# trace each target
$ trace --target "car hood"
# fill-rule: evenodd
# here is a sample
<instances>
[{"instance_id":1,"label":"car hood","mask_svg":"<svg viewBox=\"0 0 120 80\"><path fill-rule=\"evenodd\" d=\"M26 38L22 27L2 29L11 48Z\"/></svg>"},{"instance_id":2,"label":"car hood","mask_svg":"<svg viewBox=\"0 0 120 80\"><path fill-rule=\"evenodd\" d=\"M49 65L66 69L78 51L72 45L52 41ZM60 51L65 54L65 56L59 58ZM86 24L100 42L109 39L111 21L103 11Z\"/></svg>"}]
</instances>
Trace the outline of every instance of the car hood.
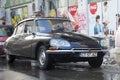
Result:
<instances>
[{"instance_id":1,"label":"car hood","mask_svg":"<svg viewBox=\"0 0 120 80\"><path fill-rule=\"evenodd\" d=\"M100 48L100 46L98 42L96 42L98 41L88 36L81 34L76 33L66 32L62 33L60 32L58 33L54 33L54 36L60 37L64 39L69 41L71 44L72 48Z\"/></svg>"},{"instance_id":2,"label":"car hood","mask_svg":"<svg viewBox=\"0 0 120 80\"><path fill-rule=\"evenodd\" d=\"M8 37L0 37L0 42L5 42Z\"/></svg>"}]
</instances>

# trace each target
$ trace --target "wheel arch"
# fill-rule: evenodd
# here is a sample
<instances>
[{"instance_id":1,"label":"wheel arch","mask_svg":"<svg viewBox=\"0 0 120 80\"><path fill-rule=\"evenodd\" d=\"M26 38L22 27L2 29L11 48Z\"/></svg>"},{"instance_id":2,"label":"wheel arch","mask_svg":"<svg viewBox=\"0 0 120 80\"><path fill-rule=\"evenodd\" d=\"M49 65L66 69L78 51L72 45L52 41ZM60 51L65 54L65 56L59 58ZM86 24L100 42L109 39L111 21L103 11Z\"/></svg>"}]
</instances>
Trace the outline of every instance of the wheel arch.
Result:
<instances>
[{"instance_id":1,"label":"wheel arch","mask_svg":"<svg viewBox=\"0 0 120 80\"><path fill-rule=\"evenodd\" d=\"M43 42L38 42L35 48L35 58L36 60L38 55L37 52L40 46L45 46L47 49L47 44Z\"/></svg>"}]
</instances>

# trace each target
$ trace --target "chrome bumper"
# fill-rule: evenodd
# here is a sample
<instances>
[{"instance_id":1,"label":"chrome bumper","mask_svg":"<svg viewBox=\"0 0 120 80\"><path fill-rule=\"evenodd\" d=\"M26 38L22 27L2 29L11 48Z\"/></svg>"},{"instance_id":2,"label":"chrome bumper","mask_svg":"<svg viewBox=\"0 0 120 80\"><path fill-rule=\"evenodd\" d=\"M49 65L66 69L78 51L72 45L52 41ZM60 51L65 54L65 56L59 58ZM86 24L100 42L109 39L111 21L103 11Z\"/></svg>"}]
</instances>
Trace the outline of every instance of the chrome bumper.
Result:
<instances>
[{"instance_id":1,"label":"chrome bumper","mask_svg":"<svg viewBox=\"0 0 120 80\"><path fill-rule=\"evenodd\" d=\"M109 51L107 50L48 50L45 52L50 53L75 53L79 52L92 53L104 52L105 53Z\"/></svg>"}]
</instances>

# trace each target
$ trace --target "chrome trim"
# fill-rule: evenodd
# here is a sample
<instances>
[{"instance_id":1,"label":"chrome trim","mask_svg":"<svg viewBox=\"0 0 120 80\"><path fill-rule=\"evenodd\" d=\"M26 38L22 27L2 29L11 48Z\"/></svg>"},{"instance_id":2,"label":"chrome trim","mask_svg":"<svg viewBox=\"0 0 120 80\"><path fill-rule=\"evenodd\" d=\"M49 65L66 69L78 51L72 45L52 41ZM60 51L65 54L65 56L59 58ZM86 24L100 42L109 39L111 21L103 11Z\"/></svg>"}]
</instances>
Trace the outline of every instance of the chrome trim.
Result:
<instances>
[{"instance_id":1,"label":"chrome trim","mask_svg":"<svg viewBox=\"0 0 120 80\"><path fill-rule=\"evenodd\" d=\"M107 52L109 50L48 50L45 52L50 53L59 53L66 52L64 53L71 52L73 53L78 52L85 52L89 53L96 52Z\"/></svg>"},{"instance_id":2,"label":"chrome trim","mask_svg":"<svg viewBox=\"0 0 120 80\"><path fill-rule=\"evenodd\" d=\"M84 49L89 50L101 50L101 48L72 48L72 50L78 49L77 50L79 49L80 50L86 50Z\"/></svg>"}]
</instances>

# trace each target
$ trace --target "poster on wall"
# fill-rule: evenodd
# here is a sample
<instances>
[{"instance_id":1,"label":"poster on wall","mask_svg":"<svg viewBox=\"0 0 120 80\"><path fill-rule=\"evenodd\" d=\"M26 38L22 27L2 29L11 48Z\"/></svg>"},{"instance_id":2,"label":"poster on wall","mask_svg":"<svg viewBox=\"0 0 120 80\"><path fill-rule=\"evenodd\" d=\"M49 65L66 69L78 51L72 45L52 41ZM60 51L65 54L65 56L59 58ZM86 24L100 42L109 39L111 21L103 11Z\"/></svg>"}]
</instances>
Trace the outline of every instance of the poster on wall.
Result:
<instances>
[{"instance_id":1,"label":"poster on wall","mask_svg":"<svg viewBox=\"0 0 120 80\"><path fill-rule=\"evenodd\" d=\"M57 11L57 17L67 17L66 13L67 15L67 7L62 7L64 8L58 8Z\"/></svg>"},{"instance_id":2,"label":"poster on wall","mask_svg":"<svg viewBox=\"0 0 120 80\"><path fill-rule=\"evenodd\" d=\"M102 34L102 16L101 3L99 2L94 2L96 3L92 3L88 4L88 14L89 28L89 35L92 36L101 36Z\"/></svg>"},{"instance_id":3,"label":"poster on wall","mask_svg":"<svg viewBox=\"0 0 120 80\"><path fill-rule=\"evenodd\" d=\"M103 19L102 17L103 31L104 35L109 36L110 35L114 35L117 29L116 21L117 7L118 9L117 4L117 0L111 0L109 1L103 1L102 4L102 13L103 11L102 15Z\"/></svg>"},{"instance_id":4,"label":"poster on wall","mask_svg":"<svg viewBox=\"0 0 120 80\"><path fill-rule=\"evenodd\" d=\"M78 0L78 8L77 12L75 16L75 19L78 23L78 32L85 34L89 33L86 31L88 30L87 27L87 12L86 8L87 10L86 4L86 0Z\"/></svg>"},{"instance_id":5,"label":"poster on wall","mask_svg":"<svg viewBox=\"0 0 120 80\"><path fill-rule=\"evenodd\" d=\"M114 35L114 34L116 30L116 18L115 16L117 12L117 5L116 7L117 3L117 0L108 0L110 1L96 2L88 4L88 14L89 28L89 35L92 36L104 37L107 36Z\"/></svg>"}]
</instances>

